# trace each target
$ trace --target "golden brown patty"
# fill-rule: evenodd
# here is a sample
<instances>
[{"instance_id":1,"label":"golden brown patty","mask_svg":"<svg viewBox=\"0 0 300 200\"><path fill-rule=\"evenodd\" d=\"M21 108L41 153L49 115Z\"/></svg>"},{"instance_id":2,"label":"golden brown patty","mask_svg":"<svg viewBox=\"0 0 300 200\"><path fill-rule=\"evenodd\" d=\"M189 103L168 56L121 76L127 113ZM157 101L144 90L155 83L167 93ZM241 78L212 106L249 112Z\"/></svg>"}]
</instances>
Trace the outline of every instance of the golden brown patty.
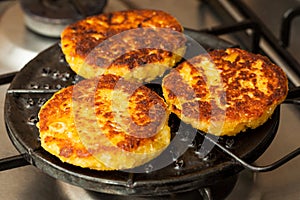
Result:
<instances>
[{"instance_id":1,"label":"golden brown patty","mask_svg":"<svg viewBox=\"0 0 300 200\"><path fill-rule=\"evenodd\" d=\"M73 86L70 86L55 93L51 99L44 104L39 113L39 120L38 127L40 131L41 144L43 148L63 161L75 165L87 168L100 170L125 169L141 165L159 155L162 151L170 142L170 129L168 126L168 114L167 107L163 99L147 87L125 81L114 75L104 75L97 78L84 80Z\"/></svg>"},{"instance_id":2,"label":"golden brown patty","mask_svg":"<svg viewBox=\"0 0 300 200\"><path fill-rule=\"evenodd\" d=\"M113 74L141 81L150 81L163 74L165 70L175 65L181 58L185 51L185 38L182 33L183 28L175 18L165 12L157 10L130 10L128 11L121 11L103 14L86 18L68 26L61 34L61 47L67 61L72 69L78 74L86 78L91 78L103 74Z\"/></svg>"},{"instance_id":3,"label":"golden brown patty","mask_svg":"<svg viewBox=\"0 0 300 200\"><path fill-rule=\"evenodd\" d=\"M265 122L272 114L277 105L281 103L285 98L288 91L287 78L282 69L274 64L267 58L263 56L254 54L237 48L230 48L225 50L215 50L206 55L199 55L181 64L167 75L163 81L163 92L166 100L170 107L170 110L180 117L183 121L190 124L197 129L217 135L226 135L233 136L242 131L244 131L248 128L256 128Z\"/></svg>"}]
</instances>

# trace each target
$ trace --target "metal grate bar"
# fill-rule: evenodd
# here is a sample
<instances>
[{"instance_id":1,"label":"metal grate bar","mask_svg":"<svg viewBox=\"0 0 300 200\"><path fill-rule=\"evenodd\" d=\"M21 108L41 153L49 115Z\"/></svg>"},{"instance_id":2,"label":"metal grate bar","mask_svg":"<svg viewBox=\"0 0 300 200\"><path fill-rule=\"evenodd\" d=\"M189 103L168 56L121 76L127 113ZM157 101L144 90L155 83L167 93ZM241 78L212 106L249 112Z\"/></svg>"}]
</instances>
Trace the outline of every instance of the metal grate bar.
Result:
<instances>
[{"instance_id":1,"label":"metal grate bar","mask_svg":"<svg viewBox=\"0 0 300 200\"><path fill-rule=\"evenodd\" d=\"M203 30L201 31L215 35L220 35L237 32L240 31L245 31L249 29L253 30L252 31L252 38L251 51L256 53L259 52L260 46L259 48L260 34L260 30L259 26L255 23L251 21L247 20L244 21L235 23L231 25L223 26L213 27L209 29Z\"/></svg>"},{"instance_id":2,"label":"metal grate bar","mask_svg":"<svg viewBox=\"0 0 300 200\"><path fill-rule=\"evenodd\" d=\"M11 89L7 90L7 93L10 94L50 94L54 93L58 91L58 89Z\"/></svg>"},{"instance_id":3,"label":"metal grate bar","mask_svg":"<svg viewBox=\"0 0 300 200\"><path fill-rule=\"evenodd\" d=\"M256 15L252 10L245 5L242 1L238 0L230 0L231 4L235 7L248 19L252 21L257 24L260 27L262 36L280 57L284 59L285 61L298 76L300 76L300 65L296 59L282 46L281 45L281 41L274 36L274 35L265 25Z\"/></svg>"},{"instance_id":4,"label":"metal grate bar","mask_svg":"<svg viewBox=\"0 0 300 200\"><path fill-rule=\"evenodd\" d=\"M14 156L6 158L0 160L0 171L2 171L15 168L24 166L29 165L29 162L26 161L24 157L24 155L16 155L18 156Z\"/></svg>"},{"instance_id":5,"label":"metal grate bar","mask_svg":"<svg viewBox=\"0 0 300 200\"><path fill-rule=\"evenodd\" d=\"M280 37L282 44L283 47L287 47L289 46L290 38L291 24L292 22L295 18L300 16L300 7L295 7L297 8L292 8L286 11L283 16L282 21L280 32Z\"/></svg>"}]
</instances>

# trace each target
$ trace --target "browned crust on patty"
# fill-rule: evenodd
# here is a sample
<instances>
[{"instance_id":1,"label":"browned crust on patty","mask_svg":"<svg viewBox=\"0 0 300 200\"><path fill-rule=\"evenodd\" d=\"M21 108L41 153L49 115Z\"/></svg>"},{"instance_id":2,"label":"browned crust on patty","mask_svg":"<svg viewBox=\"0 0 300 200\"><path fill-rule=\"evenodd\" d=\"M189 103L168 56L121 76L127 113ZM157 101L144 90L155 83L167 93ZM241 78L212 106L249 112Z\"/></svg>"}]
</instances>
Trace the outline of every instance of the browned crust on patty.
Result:
<instances>
[{"instance_id":1,"label":"browned crust on patty","mask_svg":"<svg viewBox=\"0 0 300 200\"><path fill-rule=\"evenodd\" d=\"M42 147L65 162L79 166L99 170L124 169L137 166L156 157L170 142L170 132L167 121L168 117L168 113L164 100L155 93L146 87L138 84L128 82L115 75L104 75L99 78L84 80L73 86L70 86L56 93L41 109L39 113L39 121L38 125L40 132Z\"/></svg>"},{"instance_id":2,"label":"browned crust on patty","mask_svg":"<svg viewBox=\"0 0 300 200\"><path fill-rule=\"evenodd\" d=\"M102 14L86 18L68 26L62 33L61 38L62 49L71 68L77 73L86 78L91 78L106 73L115 74L120 76L124 76L129 73L133 72L134 69L143 67L147 64L158 64L166 66L160 70L165 71L165 67L172 67L175 63L179 61L184 52L185 46L185 38L182 34L183 29L179 22L172 16L162 11L156 10L128 10ZM145 77L147 82L150 77ZM163 75L160 71L157 75ZM138 78L136 75L134 78Z\"/></svg>"},{"instance_id":3,"label":"browned crust on patty","mask_svg":"<svg viewBox=\"0 0 300 200\"><path fill-rule=\"evenodd\" d=\"M249 128L255 128L264 123L272 114L274 110L285 98L288 92L287 77L281 68L274 64L265 56L254 54L238 48L231 48L224 50L216 50L209 52L209 55L199 55L185 62L180 65L163 79L163 89L165 98L170 105L170 109L185 121L191 124L198 129L218 135L234 135ZM215 123L222 126L221 132L215 133L208 130ZM216 78L221 86L221 87L212 84ZM209 72L212 68L214 72ZM208 73L212 73L210 78ZM208 64L209 60L213 61Z\"/></svg>"},{"instance_id":4,"label":"browned crust on patty","mask_svg":"<svg viewBox=\"0 0 300 200\"><path fill-rule=\"evenodd\" d=\"M172 16L162 11L156 10L130 10L126 11L118 11L110 13L106 13L95 16L92 16L85 19L72 24L67 27L62 34L62 39L66 38L69 40L74 40L77 44L75 47L75 51L77 55L85 57L90 51L92 49L99 45L100 42L123 31L131 29L146 27L168 28L175 31L182 32L183 29L179 22Z\"/></svg>"}]
</instances>

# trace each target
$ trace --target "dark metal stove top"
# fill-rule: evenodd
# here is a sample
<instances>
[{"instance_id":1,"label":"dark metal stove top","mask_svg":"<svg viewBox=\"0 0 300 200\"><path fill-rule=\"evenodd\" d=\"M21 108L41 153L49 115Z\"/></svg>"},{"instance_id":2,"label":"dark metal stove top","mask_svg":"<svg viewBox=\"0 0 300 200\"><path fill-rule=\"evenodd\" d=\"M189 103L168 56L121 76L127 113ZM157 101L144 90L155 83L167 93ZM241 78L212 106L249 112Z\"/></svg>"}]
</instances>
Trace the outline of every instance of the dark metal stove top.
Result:
<instances>
[{"instance_id":1,"label":"dark metal stove top","mask_svg":"<svg viewBox=\"0 0 300 200\"><path fill-rule=\"evenodd\" d=\"M0 199L5 199L9 200L18 199L26 200L37 199L64 199L68 200L77 199L134 199L138 200L147 199L142 197L138 198L114 196L90 192L83 189L54 179L43 173L33 166L26 166L20 168L4 171L0 173ZM25 28L20 7L15 1L9 3L0 3L0 8L4 8L0 20L0 53L1 57L0 62L0 74L19 70L30 60L40 52L58 41L36 35ZM281 199L298 200L300 196L300 175L299 171L300 165L300 160L297 158L277 169L267 173L255 173L245 170L239 175L237 183L230 195L226 198L227 200L244 199L258 200ZM161 1L141 0L124 1L122 0L111 0L106 8L107 11L117 10L130 8L156 8L165 10L175 16L186 27L196 29L205 29L216 26L221 24L219 16L212 13L212 9L205 4L204 1L194 0L179 1L177 0ZM262 165L270 163L276 160L299 146L300 136L297 132L299 127L300 118L299 107L292 105L283 105L281 111L281 122L278 133L271 145L263 155L255 162ZM298 5L299 1L293 0L273 2L266 0L257 1L245 0L244 2L256 11L274 34L278 37L281 16L285 10L293 6ZM0 122L1 137L0 144L0 158L10 156L19 155L11 143L5 130L3 115L0 115ZM194 192L166 197L159 197L151 199L201 199L199 190ZM297 41L295 38L298 28L297 21L292 25L296 27L293 31L291 41L293 41L288 49L295 58L300 58L297 50ZM1 93L0 102L0 109L3 110L4 104L4 99L8 85L2 85L0 88ZM299 76L293 78L295 85L299 84ZM237 14L235 18L241 18ZM227 35L222 37L227 39ZM220 0L221 3L226 1Z\"/></svg>"}]
</instances>

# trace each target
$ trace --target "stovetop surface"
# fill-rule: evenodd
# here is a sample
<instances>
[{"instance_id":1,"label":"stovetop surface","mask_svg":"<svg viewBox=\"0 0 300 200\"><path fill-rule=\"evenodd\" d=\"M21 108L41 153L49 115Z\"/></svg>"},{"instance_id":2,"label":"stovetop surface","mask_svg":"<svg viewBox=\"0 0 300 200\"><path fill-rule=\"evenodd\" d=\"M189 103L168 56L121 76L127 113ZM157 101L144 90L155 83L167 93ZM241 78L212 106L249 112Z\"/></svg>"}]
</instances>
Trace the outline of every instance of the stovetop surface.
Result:
<instances>
[{"instance_id":1,"label":"stovetop surface","mask_svg":"<svg viewBox=\"0 0 300 200\"><path fill-rule=\"evenodd\" d=\"M38 169L32 166L26 166L20 168L4 171L0 173L0 199L14 200L17 199L27 200L38 199L62 199L67 200L78 199L148 199L140 197L135 198L105 195L87 191L75 186L54 179L43 173ZM0 20L0 53L1 57L0 62L0 73L4 73L18 70L40 52L58 41L58 39L50 39L35 34L26 29L24 25L21 10L17 2L10 3L0 3L1 10L2 14ZM300 199L300 175L299 171L300 165L300 159L296 158L275 171L264 173L255 173L245 170L240 174L238 181L232 193L228 196L227 200L243 199L256 200L283 199L296 200ZM219 18L210 12L212 11L200 1L196 0L176 1L177 0L161 1L141 0L134 0L130 1L130 8L149 8L162 9L172 14L186 27L196 29L200 29L220 24ZM299 146L300 136L298 133L300 118L299 108L294 105L282 105L281 114L281 121L278 133L271 145L267 150L255 163L263 165L271 163ZM278 36L279 28L279 23L282 13L290 7L297 5L299 1L294 0L278 1L278 4L265 0L257 1L245 0L246 4L258 12L258 16L262 18L276 36ZM6 133L3 115L0 118L0 158L16 155L19 155L11 143ZM300 41L295 39L298 30L294 29L292 33L292 42L289 50L296 58L300 58L299 51L297 51ZM106 11L125 9L129 7L121 0L113 0L106 6ZM170 196L169 199L199 199L199 195L197 192L175 196ZM4 85L0 87L0 109L3 112L5 94L8 85ZM158 197L150 199L166 199L166 197ZM299 22L295 21L294 27L298 27Z\"/></svg>"}]
</instances>

